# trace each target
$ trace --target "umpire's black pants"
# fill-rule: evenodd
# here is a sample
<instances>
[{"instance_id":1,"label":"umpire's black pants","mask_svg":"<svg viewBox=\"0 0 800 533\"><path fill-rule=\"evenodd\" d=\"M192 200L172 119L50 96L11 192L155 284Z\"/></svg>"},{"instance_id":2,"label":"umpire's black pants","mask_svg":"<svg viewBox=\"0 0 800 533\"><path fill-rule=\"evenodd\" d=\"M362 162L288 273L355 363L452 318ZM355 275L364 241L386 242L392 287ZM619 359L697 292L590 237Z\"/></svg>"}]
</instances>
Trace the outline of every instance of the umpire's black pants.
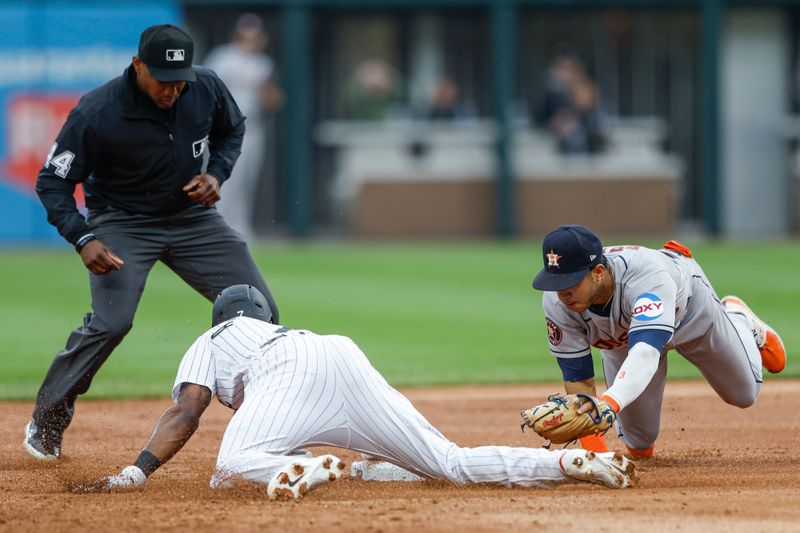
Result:
<instances>
[{"instance_id":1,"label":"umpire's black pants","mask_svg":"<svg viewBox=\"0 0 800 533\"><path fill-rule=\"evenodd\" d=\"M92 313L86 314L82 325L71 333L64 349L57 354L39 391L32 418L37 425L63 430L71 421L77 396L87 391L95 374L130 329L148 274L156 261L160 260L197 291L211 301L227 286L244 283L257 287L266 297L272 311L273 322L279 323L278 309L265 281L240 235L228 226L216 209L193 206L178 214L160 217L130 214L114 209L91 211L88 218L89 229L125 263L120 269L105 275L89 274L92 300Z\"/></svg>"}]
</instances>

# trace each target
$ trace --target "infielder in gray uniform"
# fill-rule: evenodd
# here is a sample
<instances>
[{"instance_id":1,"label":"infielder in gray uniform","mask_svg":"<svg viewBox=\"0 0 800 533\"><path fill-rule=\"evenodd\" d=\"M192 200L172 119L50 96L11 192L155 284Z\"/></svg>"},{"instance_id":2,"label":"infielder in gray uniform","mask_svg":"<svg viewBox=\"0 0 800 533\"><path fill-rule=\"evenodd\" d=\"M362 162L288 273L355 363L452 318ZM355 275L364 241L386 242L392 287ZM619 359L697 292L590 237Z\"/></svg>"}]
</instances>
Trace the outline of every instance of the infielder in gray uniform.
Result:
<instances>
[{"instance_id":1,"label":"infielder in gray uniform","mask_svg":"<svg viewBox=\"0 0 800 533\"><path fill-rule=\"evenodd\" d=\"M762 381L762 366L774 374L783 370L786 362L785 348L778 334L752 312L742 300L734 296L718 298L710 282L688 248L671 240L660 251L639 246L616 246L603 248L599 239L585 226L568 225L559 227L545 237L542 247L544 266L533 281L534 288L544 291L542 303L547 326L550 349L561 367L567 393L583 393L596 396L591 346L600 350L608 391L602 396L618 413L618 431L631 456L645 458L652 455L660 424L660 413L667 372L667 350L674 349L698 368L717 394L727 403L743 408L753 405L759 393ZM608 449L602 436L580 439L584 448L600 451ZM592 405L587 403L581 410L588 411Z\"/></svg>"},{"instance_id":2,"label":"infielder in gray uniform","mask_svg":"<svg viewBox=\"0 0 800 533\"><path fill-rule=\"evenodd\" d=\"M308 459L290 455L296 449L316 444L357 450L429 478L447 479L457 483L491 483L529 487L546 487L575 480L592 482L619 489L635 484L635 465L619 453L596 453L580 449L551 451L540 448L516 448L497 446L462 448L448 440L372 367L365 355L349 338L336 335L318 335L306 330L292 330L269 323L269 309L262 295L253 287L238 285L225 289L214 302L213 327L198 338L186 353L180 365L172 393L175 405L164 411L151 438L137 460L117 475L103 478L90 485L88 490L111 490L142 486L149 474L178 451L198 427L200 417L214 395L235 412L225 432L217 459L217 468L210 485L227 488L238 477L266 485L269 498L298 498L319 484L338 479L345 465L332 454Z\"/></svg>"},{"instance_id":3,"label":"infielder in gray uniform","mask_svg":"<svg viewBox=\"0 0 800 533\"><path fill-rule=\"evenodd\" d=\"M36 189L46 209L49 220L66 240L73 244L89 274L92 310L69 336L63 349L57 354L41 386L30 423L25 428L24 450L41 461L59 460L63 434L73 418L76 397L88 391L94 375L129 331L148 275L156 261L161 261L211 302L228 285L243 283L255 285L266 295L276 321L279 313L267 286L241 236L228 226L213 206L220 198L220 187L229 176L240 151L246 121L224 84L211 70L192 66L193 41L183 30L171 25L156 25L141 34L138 53L123 74L84 96L70 113L38 177ZM79 182L86 193L88 220L78 211L73 195ZM209 152L207 167L203 168L203 153Z\"/></svg>"}]
</instances>

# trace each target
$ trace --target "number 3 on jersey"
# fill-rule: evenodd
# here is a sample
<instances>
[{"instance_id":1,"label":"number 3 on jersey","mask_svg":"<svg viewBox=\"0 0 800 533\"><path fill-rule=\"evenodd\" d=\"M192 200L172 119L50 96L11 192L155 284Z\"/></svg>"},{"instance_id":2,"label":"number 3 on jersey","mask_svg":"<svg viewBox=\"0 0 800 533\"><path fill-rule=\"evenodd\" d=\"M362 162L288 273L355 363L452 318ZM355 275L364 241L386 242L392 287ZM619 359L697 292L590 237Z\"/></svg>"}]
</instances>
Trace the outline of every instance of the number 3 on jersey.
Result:
<instances>
[{"instance_id":1,"label":"number 3 on jersey","mask_svg":"<svg viewBox=\"0 0 800 533\"><path fill-rule=\"evenodd\" d=\"M75 158L75 154L67 150L64 151L57 155L54 155L59 143L54 143L49 152L44 166L47 168L52 164L55 169L55 174L62 178L66 178L69 172L72 162Z\"/></svg>"}]
</instances>

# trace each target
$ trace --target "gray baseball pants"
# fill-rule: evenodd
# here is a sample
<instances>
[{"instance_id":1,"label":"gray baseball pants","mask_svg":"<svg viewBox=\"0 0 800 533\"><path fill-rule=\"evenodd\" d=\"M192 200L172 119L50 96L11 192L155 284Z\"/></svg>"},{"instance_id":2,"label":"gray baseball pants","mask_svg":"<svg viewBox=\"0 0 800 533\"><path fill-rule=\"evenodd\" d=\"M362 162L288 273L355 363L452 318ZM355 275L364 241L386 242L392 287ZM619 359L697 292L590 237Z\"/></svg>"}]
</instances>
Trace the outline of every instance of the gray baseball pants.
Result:
<instances>
[{"instance_id":1,"label":"gray baseball pants","mask_svg":"<svg viewBox=\"0 0 800 533\"><path fill-rule=\"evenodd\" d=\"M64 349L58 352L40 388L32 418L38 426L64 430L71 421L77 396L88 391L93 377L130 329L149 273L156 261L161 261L211 302L222 289L234 284L247 283L259 289L266 297L272 311L273 322L278 323L279 313L273 297L241 236L228 226L216 209L193 206L177 214L157 217L127 213L116 209L91 211L88 218L89 230L125 262L121 269L102 276L89 273L92 302L92 312L85 315L82 325L71 332Z\"/></svg>"},{"instance_id":2,"label":"gray baseball pants","mask_svg":"<svg viewBox=\"0 0 800 533\"><path fill-rule=\"evenodd\" d=\"M692 295L684 318L666 349L673 349L697 367L703 376L720 398L729 404L742 408L750 407L758 397L763 379L761 357L750 326L740 314L728 314L702 269L693 259L691 263L693 274L691 281ZM622 441L631 448L643 450L653 445L659 433L662 402L667 375L668 357L665 351L661 356L658 368L651 381L642 394L618 414L618 428ZM601 351L607 387L611 385L627 355L627 350Z\"/></svg>"}]
</instances>

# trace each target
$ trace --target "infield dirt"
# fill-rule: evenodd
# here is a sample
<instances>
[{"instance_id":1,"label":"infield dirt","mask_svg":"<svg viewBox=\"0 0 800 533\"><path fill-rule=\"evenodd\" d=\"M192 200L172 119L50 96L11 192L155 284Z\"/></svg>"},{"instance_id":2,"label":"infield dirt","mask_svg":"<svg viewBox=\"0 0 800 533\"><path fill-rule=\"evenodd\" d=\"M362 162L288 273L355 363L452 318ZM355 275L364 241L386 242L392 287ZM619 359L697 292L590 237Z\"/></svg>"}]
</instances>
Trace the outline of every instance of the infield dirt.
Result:
<instances>
[{"instance_id":1,"label":"infield dirt","mask_svg":"<svg viewBox=\"0 0 800 533\"><path fill-rule=\"evenodd\" d=\"M144 490L135 493L73 494L70 485L119 471L134 459L150 435L154 423L170 401L79 401L74 423L64 436L64 459L57 465L39 464L22 450L23 429L32 409L32 403L0 403L0 531L164 531L168 530L391 531L499 531L511 529L561 531L800 531L800 462L797 442L800 437L800 381L768 379L755 406L745 410L725 405L705 382L668 382L655 458L637 463L641 481L635 489L616 491L588 484L565 485L551 490L454 485L440 481L380 483L347 478L319 488L300 502L269 502L263 489L253 485L214 491L208 485L219 443L231 412L214 401L195 436L177 456L152 476ZM462 447L490 444L540 447L544 442L534 434L519 432L519 411L560 390L561 385L544 386L478 386L402 390L432 423ZM315 448L314 453L331 452L349 463L360 458L358 453L330 448ZM615 435L609 438L612 447L622 447Z\"/></svg>"}]
</instances>

